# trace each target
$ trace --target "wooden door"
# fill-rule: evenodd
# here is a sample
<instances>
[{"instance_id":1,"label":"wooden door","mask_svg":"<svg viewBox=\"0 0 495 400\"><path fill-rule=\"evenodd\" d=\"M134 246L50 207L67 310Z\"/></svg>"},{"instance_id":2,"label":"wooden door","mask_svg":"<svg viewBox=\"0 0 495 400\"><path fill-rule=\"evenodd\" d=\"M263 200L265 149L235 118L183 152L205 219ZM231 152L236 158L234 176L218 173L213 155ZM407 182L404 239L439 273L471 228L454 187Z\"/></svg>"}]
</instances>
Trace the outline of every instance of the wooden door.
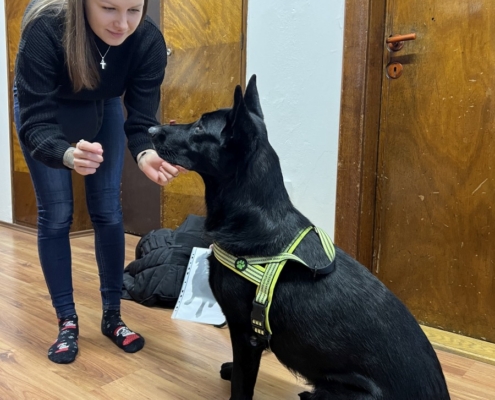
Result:
<instances>
[{"instance_id":1,"label":"wooden door","mask_svg":"<svg viewBox=\"0 0 495 400\"><path fill-rule=\"evenodd\" d=\"M164 34L171 52L162 93L163 97L159 120L165 121L172 119L182 122L192 121L200 116L203 112L231 105L235 85L245 83L245 57L244 34L246 13L244 0L207 2L196 0L183 1L175 0L150 0L149 12L159 12ZM161 226L175 228L191 213L204 214L203 183L197 174L190 173L181 177L162 190L143 176L127 153L122 188L125 231L141 235ZM12 117L11 129L13 162L14 223L32 227L36 226L36 204L29 173L20 149ZM15 59L19 39L21 19L29 0L6 2L10 68L9 81L12 86ZM83 231L91 227L84 200L84 184L81 176L74 174L75 210L72 231Z\"/></svg>"},{"instance_id":2,"label":"wooden door","mask_svg":"<svg viewBox=\"0 0 495 400\"><path fill-rule=\"evenodd\" d=\"M37 212L36 201L32 185L29 171L24 159L19 143L15 127L12 107L13 103L12 93L10 90L10 113L11 129L10 133L12 146L12 178L13 186L12 190L13 196L13 223L31 228L35 228L37 224ZM14 77L14 70L20 35L20 28L23 14L29 0L5 1L7 25L8 55L9 69L9 89L12 88ZM92 229L91 223L86 208L85 197L84 180L82 176L75 173L73 174L74 208L73 223L71 227L71 233L77 232L80 233Z\"/></svg>"},{"instance_id":3,"label":"wooden door","mask_svg":"<svg viewBox=\"0 0 495 400\"><path fill-rule=\"evenodd\" d=\"M169 52L168 62L162 92L162 106L158 119L165 123L172 119L180 123L186 123L195 120L204 112L232 105L234 86L245 82L245 57L244 34L246 13L244 0L206 2L199 0L180 1L176 0L150 0L148 14L153 18L157 11ZM205 215L203 183L199 175L191 172L178 178L162 189L144 177L131 158L127 157L124 172L122 191L125 232L141 235L159 227L175 228L181 224L189 214Z\"/></svg>"},{"instance_id":4,"label":"wooden door","mask_svg":"<svg viewBox=\"0 0 495 400\"><path fill-rule=\"evenodd\" d=\"M493 67L495 63L495 2L491 0L468 1L458 0L405 1L388 0L386 4L383 45L383 62L376 190L373 272L402 299L422 324L477 338L495 342L495 106L493 100L495 85ZM405 42L402 51L390 52L385 45L385 37L396 34L406 34L411 32L417 33L417 40ZM397 62L403 65L402 77L393 80L385 74L385 64Z\"/></svg>"},{"instance_id":5,"label":"wooden door","mask_svg":"<svg viewBox=\"0 0 495 400\"><path fill-rule=\"evenodd\" d=\"M223 0L215 1L193 0L167 0L162 3L162 25L170 55L162 92L163 120L167 122L172 119L180 123L192 122L205 112L232 105L234 88L238 84L245 84L245 48L244 44L245 4L243 0ZM198 174L190 172L181 176L162 189L162 226L170 228L174 228L181 224L188 214L205 215L204 196L204 185Z\"/></svg>"}]
</instances>

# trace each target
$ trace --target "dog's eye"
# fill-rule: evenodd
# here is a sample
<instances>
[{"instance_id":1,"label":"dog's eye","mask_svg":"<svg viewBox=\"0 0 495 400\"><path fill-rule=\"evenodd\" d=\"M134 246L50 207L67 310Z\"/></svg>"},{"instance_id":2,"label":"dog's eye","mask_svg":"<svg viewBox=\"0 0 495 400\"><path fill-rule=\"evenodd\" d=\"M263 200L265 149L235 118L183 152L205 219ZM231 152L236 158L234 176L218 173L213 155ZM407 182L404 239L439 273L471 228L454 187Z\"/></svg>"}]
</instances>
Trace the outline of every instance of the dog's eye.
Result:
<instances>
[{"instance_id":1,"label":"dog's eye","mask_svg":"<svg viewBox=\"0 0 495 400\"><path fill-rule=\"evenodd\" d=\"M198 134L203 132L203 128L199 125L195 128L195 133Z\"/></svg>"}]
</instances>

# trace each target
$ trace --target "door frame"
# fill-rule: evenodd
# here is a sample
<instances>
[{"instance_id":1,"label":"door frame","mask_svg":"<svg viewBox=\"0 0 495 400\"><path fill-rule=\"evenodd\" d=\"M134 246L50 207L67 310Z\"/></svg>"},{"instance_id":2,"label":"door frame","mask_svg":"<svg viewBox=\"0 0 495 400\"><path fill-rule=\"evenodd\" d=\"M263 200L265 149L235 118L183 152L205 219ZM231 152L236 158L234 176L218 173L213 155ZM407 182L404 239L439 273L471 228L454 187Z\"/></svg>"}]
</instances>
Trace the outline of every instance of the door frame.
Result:
<instances>
[{"instance_id":1,"label":"door frame","mask_svg":"<svg viewBox=\"0 0 495 400\"><path fill-rule=\"evenodd\" d=\"M381 89L384 63L383 54L385 32L386 0L345 0L343 65L339 135L335 229L335 243L368 268L372 268L376 194L376 178L380 115Z\"/></svg>"}]
</instances>

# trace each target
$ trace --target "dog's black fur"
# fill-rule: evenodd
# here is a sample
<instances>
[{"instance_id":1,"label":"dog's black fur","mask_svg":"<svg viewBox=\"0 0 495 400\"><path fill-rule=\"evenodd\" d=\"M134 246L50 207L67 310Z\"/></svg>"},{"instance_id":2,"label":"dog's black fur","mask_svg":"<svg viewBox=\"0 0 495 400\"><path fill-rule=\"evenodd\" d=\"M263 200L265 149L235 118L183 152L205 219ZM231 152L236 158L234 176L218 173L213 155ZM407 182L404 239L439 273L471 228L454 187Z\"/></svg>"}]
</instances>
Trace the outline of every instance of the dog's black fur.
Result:
<instances>
[{"instance_id":1,"label":"dog's black fur","mask_svg":"<svg viewBox=\"0 0 495 400\"><path fill-rule=\"evenodd\" d=\"M434 350L415 319L403 304L368 270L340 249L336 247L336 270L327 276L315 276L309 268L291 261L287 263L277 283L269 316L273 334L268 345L281 363L296 374L304 377L315 390L299 394L302 399L326 399L443 400L450 399L442 370ZM256 86L256 79L253 75L243 96L239 85L235 91L233 108L206 113L197 121L191 124L154 127L150 129L156 149L163 159L199 173L204 180L207 211L206 230L223 249L236 256L271 256L282 252L300 230L312 223L291 204L285 188L278 157L269 142ZM250 318L256 286L222 265L211 255L209 283L228 323L233 350L233 363L223 364L221 374L226 379L231 379L231 399L252 399L261 356L265 347L255 340ZM317 235L312 231L296 249L295 254L311 265L327 265L328 261Z\"/></svg>"}]
</instances>

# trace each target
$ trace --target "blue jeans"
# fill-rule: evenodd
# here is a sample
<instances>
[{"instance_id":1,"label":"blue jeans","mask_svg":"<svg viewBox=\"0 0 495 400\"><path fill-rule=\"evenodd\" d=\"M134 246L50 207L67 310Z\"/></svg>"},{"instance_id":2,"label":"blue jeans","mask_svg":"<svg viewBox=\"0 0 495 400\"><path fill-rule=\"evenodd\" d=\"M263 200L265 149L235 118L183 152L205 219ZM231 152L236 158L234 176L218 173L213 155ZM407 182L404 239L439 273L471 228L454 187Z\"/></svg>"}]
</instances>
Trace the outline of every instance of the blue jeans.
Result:
<instances>
[{"instance_id":1,"label":"blue jeans","mask_svg":"<svg viewBox=\"0 0 495 400\"><path fill-rule=\"evenodd\" d=\"M120 191L125 146L124 119L122 103L119 97L105 101L102 126L93 141L102 144L104 161L94 174L85 176L86 204L95 234L95 250L100 282L103 310L119 310L122 290L125 247ZM71 250L69 238L69 232L73 217L72 171L65 169L57 169L51 168L32 158L21 142L21 147L29 169L35 192L38 210L37 224L38 228L38 251L41 265L53 305L59 318L65 317L75 313L71 266ZM14 87L14 115L17 132L20 126L19 106Z\"/></svg>"}]
</instances>

